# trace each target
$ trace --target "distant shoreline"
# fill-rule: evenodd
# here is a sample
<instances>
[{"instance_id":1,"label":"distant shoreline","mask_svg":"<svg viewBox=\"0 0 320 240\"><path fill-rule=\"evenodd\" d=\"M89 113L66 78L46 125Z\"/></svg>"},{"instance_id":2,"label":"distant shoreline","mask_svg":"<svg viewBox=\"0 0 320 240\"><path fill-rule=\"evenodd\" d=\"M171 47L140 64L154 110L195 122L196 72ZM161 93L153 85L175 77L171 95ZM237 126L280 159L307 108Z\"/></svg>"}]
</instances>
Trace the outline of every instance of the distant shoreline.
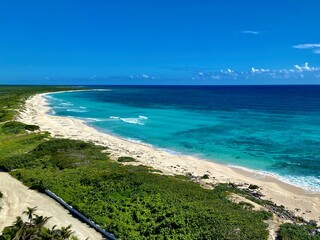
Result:
<instances>
[{"instance_id":1,"label":"distant shoreline","mask_svg":"<svg viewBox=\"0 0 320 240\"><path fill-rule=\"evenodd\" d=\"M108 147L111 154L111 158L116 159L121 156L131 156L138 160L138 164L146 165L162 171L165 174L184 174L189 173L199 178L207 173L211 177L207 180L202 181L206 183L231 182L239 184L255 184L261 187L261 191L265 196L265 198L271 200L279 205L283 205L305 219L318 219L320 215L320 193L314 192L308 192L303 189L283 182L276 178L251 171L207 161L190 156L182 155L175 155L165 151L148 146L144 144L136 143L108 134L100 132L93 128L85 124L85 122L75 118L54 116L48 114L49 108L44 96L50 93L35 95L26 101L25 109L20 114L19 120L26 123L38 125L42 131L49 131L54 137L71 138L94 142ZM93 91L90 89L82 90L72 90L73 91ZM294 211L297 208L301 208L299 212Z\"/></svg>"}]
</instances>

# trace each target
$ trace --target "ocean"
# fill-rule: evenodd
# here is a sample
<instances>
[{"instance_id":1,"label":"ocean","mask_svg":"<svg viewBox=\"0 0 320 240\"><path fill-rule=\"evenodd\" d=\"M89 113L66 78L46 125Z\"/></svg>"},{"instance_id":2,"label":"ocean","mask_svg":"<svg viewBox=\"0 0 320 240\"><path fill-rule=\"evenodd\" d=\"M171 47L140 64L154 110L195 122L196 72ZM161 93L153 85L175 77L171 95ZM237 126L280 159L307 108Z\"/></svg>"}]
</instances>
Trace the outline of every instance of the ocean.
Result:
<instances>
[{"instance_id":1,"label":"ocean","mask_svg":"<svg viewBox=\"0 0 320 240\"><path fill-rule=\"evenodd\" d=\"M232 166L249 169L274 176L285 182L311 190L320 192L320 86L295 85L297 86L90 86L99 90L57 93L46 95L47 99L51 108L51 114L72 117L84 120L89 125L103 132L111 134L136 142L142 142L167 151L192 155L208 160Z\"/></svg>"}]
</instances>

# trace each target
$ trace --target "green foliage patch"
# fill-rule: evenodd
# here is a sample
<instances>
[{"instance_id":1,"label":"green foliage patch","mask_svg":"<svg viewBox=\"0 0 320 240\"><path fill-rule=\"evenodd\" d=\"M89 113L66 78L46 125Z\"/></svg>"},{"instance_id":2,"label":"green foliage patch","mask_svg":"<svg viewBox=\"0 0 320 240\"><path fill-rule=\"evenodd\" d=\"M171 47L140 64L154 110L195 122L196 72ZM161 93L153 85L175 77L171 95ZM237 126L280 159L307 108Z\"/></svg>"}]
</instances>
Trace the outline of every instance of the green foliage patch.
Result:
<instances>
[{"instance_id":1,"label":"green foliage patch","mask_svg":"<svg viewBox=\"0 0 320 240\"><path fill-rule=\"evenodd\" d=\"M25 132L26 130L30 131L34 131L39 130L39 127L35 125L30 125L15 121L9 121L11 122L6 122L6 123L2 125L2 130L4 133L13 134L17 134Z\"/></svg>"},{"instance_id":2,"label":"green foliage patch","mask_svg":"<svg viewBox=\"0 0 320 240\"><path fill-rule=\"evenodd\" d=\"M126 156L123 156L118 158L118 162L136 162L136 160L134 158Z\"/></svg>"},{"instance_id":3,"label":"green foliage patch","mask_svg":"<svg viewBox=\"0 0 320 240\"><path fill-rule=\"evenodd\" d=\"M268 235L267 226L263 221L270 216L265 212L256 212L228 200L225 191L203 189L198 184L179 176L175 177L156 174L152 173L152 169L142 166L125 166L111 160L102 152L103 148L90 143L75 140L61 139L44 140L33 149L26 153L6 158L0 164L5 169L15 169L11 174L32 188L40 190L49 189L104 228L121 238L126 239L172 238L189 239L266 239Z\"/></svg>"},{"instance_id":4,"label":"green foliage patch","mask_svg":"<svg viewBox=\"0 0 320 240\"><path fill-rule=\"evenodd\" d=\"M184 239L267 239L268 233L266 229L267 225L262 221L266 219L266 213L247 210L237 204L230 202L223 192L209 190L201 188L198 184L178 178L150 173L148 168L144 167L122 166L109 160L107 161L98 161L89 165L64 170L42 169L20 169L11 173L31 187L49 189L104 228L123 239L177 238Z\"/></svg>"},{"instance_id":5,"label":"green foliage patch","mask_svg":"<svg viewBox=\"0 0 320 240\"><path fill-rule=\"evenodd\" d=\"M73 90L77 88L68 87L48 86L0 86L0 122L3 122L13 120L18 111L22 108L24 103L27 98L37 93L52 92L68 90Z\"/></svg>"},{"instance_id":6,"label":"green foliage patch","mask_svg":"<svg viewBox=\"0 0 320 240\"><path fill-rule=\"evenodd\" d=\"M38 167L42 168L55 167L62 169L74 167L87 164L94 160L101 160L106 159L106 155L100 151L105 149L105 147L97 146L91 143L76 140L58 139L51 139L41 143L31 151L23 154L13 155L0 161L0 167L5 170L8 171L21 168L34 168Z\"/></svg>"},{"instance_id":7,"label":"green foliage patch","mask_svg":"<svg viewBox=\"0 0 320 240\"><path fill-rule=\"evenodd\" d=\"M298 225L297 224L285 223L280 226L280 229L278 235L278 239L281 240L320 240L320 232L318 232L316 226L308 224L304 224Z\"/></svg>"}]
</instances>

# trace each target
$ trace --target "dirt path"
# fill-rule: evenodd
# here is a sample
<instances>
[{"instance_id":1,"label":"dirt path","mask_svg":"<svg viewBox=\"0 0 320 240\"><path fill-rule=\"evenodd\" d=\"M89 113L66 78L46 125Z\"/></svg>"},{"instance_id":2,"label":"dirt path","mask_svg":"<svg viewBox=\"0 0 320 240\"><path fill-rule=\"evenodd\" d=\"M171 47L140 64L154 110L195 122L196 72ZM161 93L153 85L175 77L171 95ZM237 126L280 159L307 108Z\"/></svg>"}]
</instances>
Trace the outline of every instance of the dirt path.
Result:
<instances>
[{"instance_id":1,"label":"dirt path","mask_svg":"<svg viewBox=\"0 0 320 240\"><path fill-rule=\"evenodd\" d=\"M73 217L69 213L66 209L47 196L38 192L29 189L20 182L5 172L0 172L0 190L3 194L3 197L0 201L1 210L0 211L0 233L5 226L9 226L15 221L16 217L21 215L23 211L27 209L27 207L33 207L37 206L37 214L45 216L52 216L47 225L50 227L57 224L57 227L72 225L72 229L75 233L74 235L81 240L83 240L89 237L90 240L95 240L102 239L102 236L92 228Z\"/></svg>"}]
</instances>

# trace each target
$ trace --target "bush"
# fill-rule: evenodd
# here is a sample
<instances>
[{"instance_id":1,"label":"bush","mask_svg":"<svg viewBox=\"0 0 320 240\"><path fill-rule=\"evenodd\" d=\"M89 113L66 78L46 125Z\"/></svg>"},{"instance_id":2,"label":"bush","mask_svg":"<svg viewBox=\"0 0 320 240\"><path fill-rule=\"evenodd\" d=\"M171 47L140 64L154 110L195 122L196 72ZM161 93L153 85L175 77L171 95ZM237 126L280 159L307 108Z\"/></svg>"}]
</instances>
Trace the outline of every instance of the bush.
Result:
<instances>
[{"instance_id":1,"label":"bush","mask_svg":"<svg viewBox=\"0 0 320 240\"><path fill-rule=\"evenodd\" d=\"M208 174L204 174L201 178L202 179L209 179L209 175Z\"/></svg>"},{"instance_id":2,"label":"bush","mask_svg":"<svg viewBox=\"0 0 320 240\"><path fill-rule=\"evenodd\" d=\"M39 127L35 125L29 125L19 122L14 121L10 121L10 122L5 123L2 127L3 132L9 134L16 134L24 132L27 130L30 131L34 131L39 130Z\"/></svg>"},{"instance_id":3,"label":"bush","mask_svg":"<svg viewBox=\"0 0 320 240\"><path fill-rule=\"evenodd\" d=\"M300 225L288 223L286 223L281 225L278 234L278 239L281 240L320 240L320 234L315 231L316 227L311 225L305 224Z\"/></svg>"},{"instance_id":4,"label":"bush","mask_svg":"<svg viewBox=\"0 0 320 240\"><path fill-rule=\"evenodd\" d=\"M136 160L134 158L125 156L120 157L118 158L118 162L136 162Z\"/></svg>"},{"instance_id":5,"label":"bush","mask_svg":"<svg viewBox=\"0 0 320 240\"><path fill-rule=\"evenodd\" d=\"M5 158L0 161L0 167L5 170L8 171L21 168L34 168L39 167L43 168L50 167L57 167L60 169L70 168L78 166L90 164L93 160L105 160L108 156L100 151L106 148L98 146L91 143L76 140L62 139L51 139L41 143L34 149L28 153L26 153Z\"/></svg>"},{"instance_id":6,"label":"bush","mask_svg":"<svg viewBox=\"0 0 320 240\"><path fill-rule=\"evenodd\" d=\"M256 190L254 189L259 189L259 186L251 184L249 185L249 189Z\"/></svg>"},{"instance_id":7,"label":"bush","mask_svg":"<svg viewBox=\"0 0 320 240\"><path fill-rule=\"evenodd\" d=\"M242 201L238 203L240 204L239 205L243 207L245 209L252 210L254 208L254 204L253 206L252 204L247 202Z\"/></svg>"},{"instance_id":8,"label":"bush","mask_svg":"<svg viewBox=\"0 0 320 240\"><path fill-rule=\"evenodd\" d=\"M35 158L30 154L20 154L22 155L18 155L7 158L1 161L0 164L1 168L6 171L10 171L15 169L29 167L33 166L36 167L37 165L39 165L34 162Z\"/></svg>"},{"instance_id":9,"label":"bush","mask_svg":"<svg viewBox=\"0 0 320 240\"><path fill-rule=\"evenodd\" d=\"M124 165L109 160L104 161L95 161L90 164L73 168L61 170L49 168L45 169L19 169L11 173L27 185L39 189L47 188L56 194L82 213L121 239L160 239L165 237L169 239L242 239L254 240L267 239L268 234L267 225L263 221L268 213L245 209L241 206L228 200L224 192L202 188L198 184L188 180L184 177L169 176L151 173L149 167Z\"/></svg>"}]
</instances>

